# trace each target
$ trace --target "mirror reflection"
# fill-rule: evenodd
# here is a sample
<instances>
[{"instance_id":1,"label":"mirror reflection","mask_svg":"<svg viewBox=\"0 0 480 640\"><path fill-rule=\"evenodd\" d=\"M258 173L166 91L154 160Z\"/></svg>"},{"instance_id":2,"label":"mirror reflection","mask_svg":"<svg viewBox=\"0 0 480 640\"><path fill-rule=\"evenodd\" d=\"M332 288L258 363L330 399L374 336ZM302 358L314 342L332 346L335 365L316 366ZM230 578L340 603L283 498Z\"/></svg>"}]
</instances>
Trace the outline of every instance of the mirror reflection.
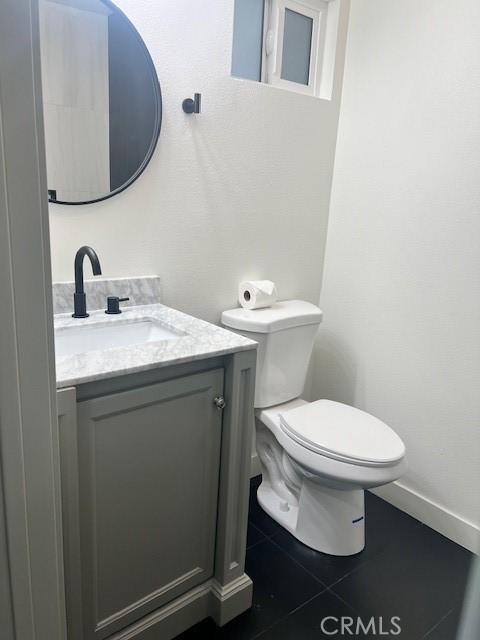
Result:
<instances>
[{"instance_id":1,"label":"mirror reflection","mask_svg":"<svg viewBox=\"0 0 480 640\"><path fill-rule=\"evenodd\" d=\"M151 158L159 135L161 119L161 93L154 66L145 44L127 17L112 3L106 0L41 0L40 22L43 96L49 199L54 202L72 204L90 203L110 197L126 188L139 176Z\"/></svg>"}]
</instances>

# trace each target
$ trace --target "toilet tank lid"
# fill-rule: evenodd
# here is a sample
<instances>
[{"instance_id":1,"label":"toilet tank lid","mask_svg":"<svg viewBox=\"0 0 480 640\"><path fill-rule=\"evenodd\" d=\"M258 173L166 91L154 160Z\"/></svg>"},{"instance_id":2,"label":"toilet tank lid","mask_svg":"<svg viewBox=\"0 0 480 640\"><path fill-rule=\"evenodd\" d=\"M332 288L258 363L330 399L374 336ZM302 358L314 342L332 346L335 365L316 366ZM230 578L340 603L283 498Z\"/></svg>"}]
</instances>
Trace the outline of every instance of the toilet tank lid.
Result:
<instances>
[{"instance_id":1,"label":"toilet tank lid","mask_svg":"<svg viewBox=\"0 0 480 640\"><path fill-rule=\"evenodd\" d=\"M223 312L221 319L224 326L248 332L269 333L292 327L314 324L320 324L323 315L321 310L311 303L300 300L279 301L270 307L252 310L248 310L241 307Z\"/></svg>"}]
</instances>

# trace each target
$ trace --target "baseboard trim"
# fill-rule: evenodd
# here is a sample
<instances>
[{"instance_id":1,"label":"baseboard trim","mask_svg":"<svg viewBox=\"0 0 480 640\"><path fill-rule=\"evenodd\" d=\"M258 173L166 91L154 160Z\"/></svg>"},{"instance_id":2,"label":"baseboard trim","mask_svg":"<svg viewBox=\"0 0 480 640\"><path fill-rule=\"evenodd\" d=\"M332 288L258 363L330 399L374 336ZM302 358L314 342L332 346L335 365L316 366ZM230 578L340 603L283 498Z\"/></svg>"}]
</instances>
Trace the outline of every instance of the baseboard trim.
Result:
<instances>
[{"instance_id":1,"label":"baseboard trim","mask_svg":"<svg viewBox=\"0 0 480 640\"><path fill-rule=\"evenodd\" d=\"M473 523L450 511L405 486L400 482L396 482L371 490L371 492L435 530L441 534L474 553L479 554L480 528Z\"/></svg>"}]
</instances>

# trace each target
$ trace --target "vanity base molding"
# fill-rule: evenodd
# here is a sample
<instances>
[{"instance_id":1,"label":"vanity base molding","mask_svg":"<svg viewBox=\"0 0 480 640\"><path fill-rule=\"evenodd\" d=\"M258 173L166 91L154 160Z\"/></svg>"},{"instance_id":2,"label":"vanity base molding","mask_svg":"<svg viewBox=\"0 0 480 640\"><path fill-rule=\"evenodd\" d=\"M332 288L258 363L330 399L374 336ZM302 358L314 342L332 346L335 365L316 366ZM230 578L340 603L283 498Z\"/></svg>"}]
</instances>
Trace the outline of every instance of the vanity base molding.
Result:
<instances>
[{"instance_id":1,"label":"vanity base molding","mask_svg":"<svg viewBox=\"0 0 480 640\"><path fill-rule=\"evenodd\" d=\"M112 636L108 640L159 640L170 640L194 625L208 617L212 618L218 626L222 626L251 607L253 583L247 575L243 573L241 577L226 585L222 586L214 580L207 582L183 595L165 606Z\"/></svg>"},{"instance_id":2,"label":"vanity base molding","mask_svg":"<svg viewBox=\"0 0 480 640\"><path fill-rule=\"evenodd\" d=\"M216 580L212 580L211 591L211 603L209 616L213 619L218 626L223 626L231 620L251 607L253 591L253 583L246 573L226 585L220 585Z\"/></svg>"}]
</instances>

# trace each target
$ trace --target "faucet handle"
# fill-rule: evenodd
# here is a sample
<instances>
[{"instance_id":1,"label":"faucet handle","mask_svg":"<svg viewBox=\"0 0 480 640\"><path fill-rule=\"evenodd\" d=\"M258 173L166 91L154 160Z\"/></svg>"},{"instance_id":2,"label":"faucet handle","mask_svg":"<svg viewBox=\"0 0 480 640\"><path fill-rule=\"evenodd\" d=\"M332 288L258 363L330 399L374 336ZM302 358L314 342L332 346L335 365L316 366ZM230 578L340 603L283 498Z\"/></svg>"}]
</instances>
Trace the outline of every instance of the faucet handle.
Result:
<instances>
[{"instance_id":1,"label":"faucet handle","mask_svg":"<svg viewBox=\"0 0 480 640\"><path fill-rule=\"evenodd\" d=\"M120 302L124 302L129 300L129 297L120 298L117 296L107 296L107 308L105 311L106 314L119 314L123 312L120 308Z\"/></svg>"}]
</instances>

